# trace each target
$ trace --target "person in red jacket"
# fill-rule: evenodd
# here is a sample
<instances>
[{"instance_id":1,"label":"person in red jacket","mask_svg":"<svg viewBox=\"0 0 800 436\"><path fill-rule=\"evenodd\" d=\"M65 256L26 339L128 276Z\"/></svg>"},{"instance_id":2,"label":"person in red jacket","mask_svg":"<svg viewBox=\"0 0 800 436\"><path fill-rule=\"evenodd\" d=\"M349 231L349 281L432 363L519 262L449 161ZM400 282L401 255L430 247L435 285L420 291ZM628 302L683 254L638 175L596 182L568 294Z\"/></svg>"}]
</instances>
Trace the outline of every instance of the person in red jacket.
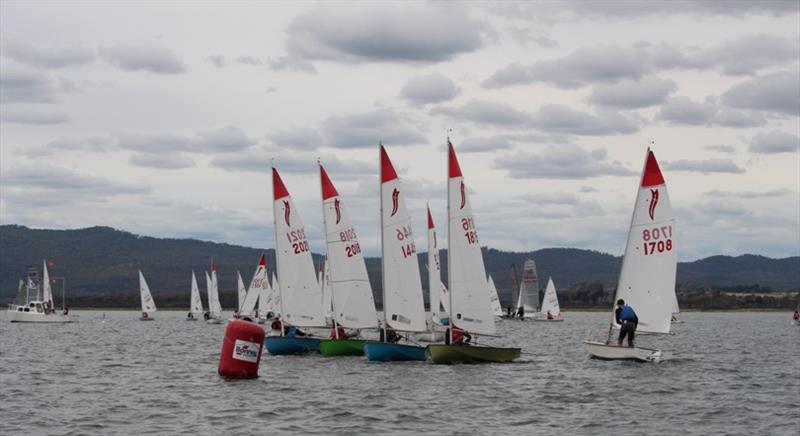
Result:
<instances>
[{"instance_id":1,"label":"person in red jacket","mask_svg":"<svg viewBox=\"0 0 800 436\"><path fill-rule=\"evenodd\" d=\"M347 334L343 326L339 325L340 324L335 324L331 331L330 335L330 339L345 339L347 338Z\"/></svg>"}]
</instances>

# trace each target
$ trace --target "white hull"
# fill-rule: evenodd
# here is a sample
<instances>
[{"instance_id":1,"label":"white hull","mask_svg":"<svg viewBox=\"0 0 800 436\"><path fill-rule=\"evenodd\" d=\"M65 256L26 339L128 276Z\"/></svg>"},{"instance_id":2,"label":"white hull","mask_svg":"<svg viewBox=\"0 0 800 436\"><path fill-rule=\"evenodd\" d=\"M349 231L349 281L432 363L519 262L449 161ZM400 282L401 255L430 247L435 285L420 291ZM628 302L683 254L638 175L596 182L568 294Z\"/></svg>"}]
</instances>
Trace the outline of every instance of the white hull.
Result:
<instances>
[{"instance_id":1,"label":"white hull","mask_svg":"<svg viewBox=\"0 0 800 436\"><path fill-rule=\"evenodd\" d=\"M6 319L10 322L44 323L64 323L77 322L77 315L65 315L58 313L46 314L34 312L23 312L11 310L7 311Z\"/></svg>"},{"instance_id":2,"label":"white hull","mask_svg":"<svg viewBox=\"0 0 800 436\"><path fill-rule=\"evenodd\" d=\"M216 318L210 318L205 322L208 324L220 324L223 322L222 319Z\"/></svg>"},{"instance_id":3,"label":"white hull","mask_svg":"<svg viewBox=\"0 0 800 436\"><path fill-rule=\"evenodd\" d=\"M420 333L412 336L412 340L419 342L433 343L437 343L445 341L445 336L444 332L434 331L435 332Z\"/></svg>"},{"instance_id":4,"label":"white hull","mask_svg":"<svg viewBox=\"0 0 800 436\"><path fill-rule=\"evenodd\" d=\"M623 346L621 347L614 344L609 345L604 342L592 341L584 341L584 345L589 354L594 358L605 360L632 360L642 362L659 362L659 361L668 359L672 356L668 352L664 352L660 350L636 347L632 348Z\"/></svg>"}]
</instances>

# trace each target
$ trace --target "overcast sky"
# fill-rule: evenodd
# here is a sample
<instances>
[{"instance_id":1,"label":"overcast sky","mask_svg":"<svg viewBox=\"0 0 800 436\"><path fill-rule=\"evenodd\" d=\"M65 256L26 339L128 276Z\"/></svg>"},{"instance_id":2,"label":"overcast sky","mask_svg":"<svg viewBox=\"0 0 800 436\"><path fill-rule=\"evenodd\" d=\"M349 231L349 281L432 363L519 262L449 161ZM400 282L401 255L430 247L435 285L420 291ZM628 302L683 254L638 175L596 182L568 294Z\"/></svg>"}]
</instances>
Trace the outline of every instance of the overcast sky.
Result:
<instances>
[{"instance_id":1,"label":"overcast sky","mask_svg":"<svg viewBox=\"0 0 800 436\"><path fill-rule=\"evenodd\" d=\"M425 251L425 202L441 227L445 213L445 142L448 130L460 158L483 246L525 252L550 247L578 247L621 255L647 145L653 141L677 216L679 259L691 260L710 255L754 253L775 257L800 255L800 2L649 2L491 3L135 2L1 2L0 7L0 222L46 228L79 228L98 224L156 237L187 237L258 247L273 247L271 159L279 169L311 236L312 250L323 253L320 191L316 158L320 157L351 216L368 256L378 253L378 141L382 139L406 187L419 251Z\"/></svg>"}]
</instances>

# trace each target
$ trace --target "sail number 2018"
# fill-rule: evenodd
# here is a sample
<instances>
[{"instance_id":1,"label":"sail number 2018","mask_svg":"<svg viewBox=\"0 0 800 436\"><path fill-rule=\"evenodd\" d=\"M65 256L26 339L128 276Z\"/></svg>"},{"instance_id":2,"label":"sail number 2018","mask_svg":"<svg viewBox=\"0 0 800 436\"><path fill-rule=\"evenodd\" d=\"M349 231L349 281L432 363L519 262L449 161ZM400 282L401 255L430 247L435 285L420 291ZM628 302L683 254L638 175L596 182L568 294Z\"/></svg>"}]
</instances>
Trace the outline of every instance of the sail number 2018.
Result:
<instances>
[{"instance_id":1,"label":"sail number 2018","mask_svg":"<svg viewBox=\"0 0 800 436\"><path fill-rule=\"evenodd\" d=\"M478 243L478 237L477 232L475 229L473 217L461 218L462 229L465 231L464 236L466 237L468 244L474 244Z\"/></svg>"},{"instance_id":2,"label":"sail number 2018","mask_svg":"<svg viewBox=\"0 0 800 436\"><path fill-rule=\"evenodd\" d=\"M642 230L642 234L644 253L646 255L654 254L672 250L673 244L671 239L672 235L672 229L671 224L667 226L655 227L651 229L646 229Z\"/></svg>"}]
</instances>

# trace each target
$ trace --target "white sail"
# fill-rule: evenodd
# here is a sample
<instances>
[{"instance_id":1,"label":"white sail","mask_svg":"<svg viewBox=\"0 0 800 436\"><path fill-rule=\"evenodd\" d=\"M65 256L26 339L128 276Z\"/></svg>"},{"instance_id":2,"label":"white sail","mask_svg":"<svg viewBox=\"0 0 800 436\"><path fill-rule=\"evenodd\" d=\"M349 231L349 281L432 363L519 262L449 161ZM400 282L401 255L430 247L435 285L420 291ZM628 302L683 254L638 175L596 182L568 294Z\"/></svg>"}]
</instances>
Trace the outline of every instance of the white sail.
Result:
<instances>
[{"instance_id":1,"label":"white sail","mask_svg":"<svg viewBox=\"0 0 800 436\"><path fill-rule=\"evenodd\" d=\"M299 214L295 208L291 197L275 168L273 168L273 187L274 201L273 208L275 229L277 274L281 281L281 311L284 322L292 325L304 327L324 326L325 322L321 302L321 290L317 281L309 243L307 239L305 229Z\"/></svg>"},{"instance_id":2,"label":"white sail","mask_svg":"<svg viewBox=\"0 0 800 436\"><path fill-rule=\"evenodd\" d=\"M451 307L450 321L453 325L474 333L493 335L495 331L494 317L486 288L487 279L476 227L463 176L452 145L448 139L448 272Z\"/></svg>"},{"instance_id":3,"label":"white sail","mask_svg":"<svg viewBox=\"0 0 800 436\"><path fill-rule=\"evenodd\" d=\"M381 202L383 305L386 325L392 329L419 332L427 330L421 280L410 216L405 203L405 191L382 144L380 148L381 170Z\"/></svg>"},{"instance_id":4,"label":"white sail","mask_svg":"<svg viewBox=\"0 0 800 436\"><path fill-rule=\"evenodd\" d=\"M341 198L321 164L320 173L327 258L326 264L330 270L331 299L336 323L347 328L377 328L378 324L373 295L363 256L356 232L352 225Z\"/></svg>"},{"instance_id":5,"label":"white sail","mask_svg":"<svg viewBox=\"0 0 800 436\"><path fill-rule=\"evenodd\" d=\"M192 271L191 291L190 312L198 319L203 313L203 307L198 285L196 277L194 271Z\"/></svg>"},{"instance_id":6,"label":"white sail","mask_svg":"<svg viewBox=\"0 0 800 436\"><path fill-rule=\"evenodd\" d=\"M278 281L277 276L275 272L273 272L272 279L272 285L271 298L269 306L269 310L276 314L281 314L282 312L281 308L282 304L281 296L282 294L280 285Z\"/></svg>"},{"instance_id":7,"label":"white sail","mask_svg":"<svg viewBox=\"0 0 800 436\"><path fill-rule=\"evenodd\" d=\"M447 288L441 283L441 270L440 257L436 232L429 206L427 210L428 218L428 275L429 303L432 320L437 323L441 324L441 319L443 315L447 316L449 297L447 294Z\"/></svg>"},{"instance_id":8,"label":"white sail","mask_svg":"<svg viewBox=\"0 0 800 436\"><path fill-rule=\"evenodd\" d=\"M261 254L264 259L264 268L261 279L263 280L263 286L257 287L259 290L257 316L261 317L265 317L270 310L272 291L270 287L268 274L266 268L266 261L265 254ZM260 268L257 268L250 286L251 290L256 285L255 280ZM259 261L259 267L260 267L261 261Z\"/></svg>"},{"instance_id":9,"label":"white sail","mask_svg":"<svg viewBox=\"0 0 800 436\"><path fill-rule=\"evenodd\" d=\"M44 305L50 309L54 309L53 296L47 265L47 261L43 259L43 276L42 281L43 299L42 301Z\"/></svg>"},{"instance_id":10,"label":"white sail","mask_svg":"<svg viewBox=\"0 0 800 436\"><path fill-rule=\"evenodd\" d=\"M140 269L139 271L140 293L141 300L141 304L142 312L149 314L156 312L157 310L155 303L153 299L148 285Z\"/></svg>"},{"instance_id":11,"label":"white sail","mask_svg":"<svg viewBox=\"0 0 800 436\"><path fill-rule=\"evenodd\" d=\"M239 271L237 269L236 273L237 283L237 310L241 313L242 309L247 293L247 289L244 284L243 280Z\"/></svg>"},{"instance_id":12,"label":"white sail","mask_svg":"<svg viewBox=\"0 0 800 436\"><path fill-rule=\"evenodd\" d=\"M560 315L560 308L554 283L551 277L548 280L548 281L544 295L542 301L541 310L541 314L546 316L548 312L554 317L558 318Z\"/></svg>"},{"instance_id":13,"label":"white sail","mask_svg":"<svg viewBox=\"0 0 800 436\"><path fill-rule=\"evenodd\" d=\"M622 299L635 310L639 320L636 332L666 333L670 332L670 320L674 307L677 255L675 239L676 233L676 225L665 182L653 153L648 149L641 181L636 200L619 278L615 300Z\"/></svg>"},{"instance_id":14,"label":"white sail","mask_svg":"<svg viewBox=\"0 0 800 436\"><path fill-rule=\"evenodd\" d=\"M523 279L520 288L519 301L518 299L517 309L524 307L526 317L533 316L534 312L538 311L539 304L539 293L538 276L535 263L532 259L527 259L524 264L523 275Z\"/></svg>"},{"instance_id":15,"label":"white sail","mask_svg":"<svg viewBox=\"0 0 800 436\"><path fill-rule=\"evenodd\" d=\"M488 290L493 314L496 316L501 316L504 314L499 300L499 295L492 277L489 274L488 281Z\"/></svg>"},{"instance_id":16,"label":"white sail","mask_svg":"<svg viewBox=\"0 0 800 436\"><path fill-rule=\"evenodd\" d=\"M266 293L266 291L269 287L266 268L266 259L264 254L262 254L251 281L250 286L246 293L240 312L242 316L258 316L255 312L256 303L258 302L261 295Z\"/></svg>"},{"instance_id":17,"label":"white sail","mask_svg":"<svg viewBox=\"0 0 800 436\"><path fill-rule=\"evenodd\" d=\"M330 264L326 260L323 267L323 271L321 275L322 297L322 304L326 319L333 318L332 294L331 279Z\"/></svg>"},{"instance_id":18,"label":"white sail","mask_svg":"<svg viewBox=\"0 0 800 436\"><path fill-rule=\"evenodd\" d=\"M222 313L221 303L219 299L218 282L216 267L212 260L211 269L211 273L210 277L206 276L210 283L209 290L209 316L212 318L220 318Z\"/></svg>"},{"instance_id":19,"label":"white sail","mask_svg":"<svg viewBox=\"0 0 800 436\"><path fill-rule=\"evenodd\" d=\"M672 309L672 314L674 315L680 313L680 310L678 301L677 297L677 293L674 293Z\"/></svg>"}]
</instances>

